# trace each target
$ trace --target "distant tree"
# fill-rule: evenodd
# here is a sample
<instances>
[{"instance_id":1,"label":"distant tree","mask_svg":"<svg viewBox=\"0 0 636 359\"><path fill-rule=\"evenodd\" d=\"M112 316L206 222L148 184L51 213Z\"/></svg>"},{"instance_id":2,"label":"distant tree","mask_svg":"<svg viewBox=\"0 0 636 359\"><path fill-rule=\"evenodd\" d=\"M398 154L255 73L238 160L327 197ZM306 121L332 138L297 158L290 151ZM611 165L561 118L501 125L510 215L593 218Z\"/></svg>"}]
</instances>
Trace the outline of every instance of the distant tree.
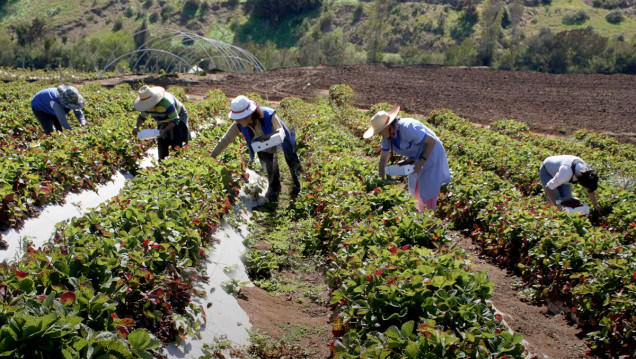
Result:
<instances>
[{"instance_id":1,"label":"distant tree","mask_svg":"<svg viewBox=\"0 0 636 359\"><path fill-rule=\"evenodd\" d=\"M383 62L383 53L387 44L385 33L387 27L381 26L388 18L395 1L389 0L384 1L378 1L374 4L366 22L367 30L367 38L366 42L367 60L370 63Z\"/></svg>"},{"instance_id":2,"label":"distant tree","mask_svg":"<svg viewBox=\"0 0 636 359\"><path fill-rule=\"evenodd\" d=\"M194 18L195 15L199 8L200 4L199 0L186 0L183 6L182 14L186 19L190 19Z\"/></svg>"},{"instance_id":3,"label":"distant tree","mask_svg":"<svg viewBox=\"0 0 636 359\"><path fill-rule=\"evenodd\" d=\"M607 50L608 52L608 57L612 58L614 62L613 72L623 73L636 74L636 53L633 49L633 45L625 42L618 41L611 46L608 46Z\"/></svg>"},{"instance_id":4,"label":"distant tree","mask_svg":"<svg viewBox=\"0 0 636 359\"><path fill-rule=\"evenodd\" d=\"M600 58L606 55L607 40L590 29L579 29L561 32L557 34L553 34L549 29L542 29L538 35L532 38L528 39L526 48L519 57L517 68L522 69L556 73L579 72L592 72L591 61L596 58Z\"/></svg>"},{"instance_id":5,"label":"distant tree","mask_svg":"<svg viewBox=\"0 0 636 359\"><path fill-rule=\"evenodd\" d=\"M311 10L319 8L322 4L322 0L251 0L254 13L258 16L264 18L271 18L276 21L285 19L291 16Z\"/></svg>"},{"instance_id":6,"label":"distant tree","mask_svg":"<svg viewBox=\"0 0 636 359\"><path fill-rule=\"evenodd\" d=\"M49 31L44 20L37 17L32 20L31 24L24 22L15 26L14 30L19 45L23 46L42 40Z\"/></svg>"},{"instance_id":7,"label":"distant tree","mask_svg":"<svg viewBox=\"0 0 636 359\"><path fill-rule=\"evenodd\" d=\"M472 35L474 27L477 23L479 19L479 15L477 11L476 5L472 5L464 8L462 15L459 18L455 26L451 28L450 35L457 43L461 43L465 39Z\"/></svg>"},{"instance_id":8,"label":"distant tree","mask_svg":"<svg viewBox=\"0 0 636 359\"><path fill-rule=\"evenodd\" d=\"M500 43L502 36L502 30L501 26L502 22L501 18L503 13L505 13L505 8L502 2L497 0L493 0L483 10L481 14L482 18L481 22L482 26L477 43L479 56L481 65L490 66L492 63L495 51L500 47Z\"/></svg>"}]
</instances>

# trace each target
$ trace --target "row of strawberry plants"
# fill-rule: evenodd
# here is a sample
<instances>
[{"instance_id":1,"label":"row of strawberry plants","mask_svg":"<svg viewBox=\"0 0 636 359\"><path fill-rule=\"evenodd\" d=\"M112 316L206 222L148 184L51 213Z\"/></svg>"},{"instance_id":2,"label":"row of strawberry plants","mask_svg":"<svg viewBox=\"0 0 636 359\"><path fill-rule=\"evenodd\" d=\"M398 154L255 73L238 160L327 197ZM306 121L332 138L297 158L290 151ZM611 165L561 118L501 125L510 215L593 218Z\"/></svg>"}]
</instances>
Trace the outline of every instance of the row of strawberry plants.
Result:
<instances>
[{"instance_id":1,"label":"row of strawberry plants","mask_svg":"<svg viewBox=\"0 0 636 359\"><path fill-rule=\"evenodd\" d=\"M624 149L622 156L613 154L622 151L608 151L596 146L591 146L587 143L581 144L570 140L556 139L533 133L529 131L528 126L524 123L508 120L494 122L491 127L495 130L527 143L551 150L557 153L567 153L576 155L586 160L592 167L597 169L605 179L601 189L597 191L598 201L603 208L604 218L595 219L601 224L613 230L625 233L625 242L632 243L636 237L636 212L633 207L636 202L636 193L633 189L636 185L636 163L631 156L626 155L630 148L633 153L633 146L628 144L619 145ZM574 135L577 139L581 133L596 137L603 138L607 137L587 130L579 130Z\"/></svg>"},{"instance_id":2,"label":"row of strawberry plants","mask_svg":"<svg viewBox=\"0 0 636 359\"><path fill-rule=\"evenodd\" d=\"M542 147L533 142L510 139L505 135L480 128L474 128L468 120L458 117L447 111L438 111L431 114L430 120L440 126L440 132L448 131L445 137L445 145L451 155L466 157L470 163L495 172L503 178L507 179L525 194L530 195L524 189L526 184L532 181L539 187L538 197L531 200L540 201L543 195L538 178L538 168L543 158L555 152L550 152L550 146ZM632 243L636 234L636 224L634 210L636 194L617 188L602 180L597 191L597 201L602 209L603 217L593 210L589 216L588 227L602 227L618 233L622 233L624 243ZM535 169L534 173L526 171L516 176L501 175L505 172L512 170L516 162L523 168ZM497 161L492 158L499 158L507 155L506 160ZM483 159L483 153L487 154L488 160ZM510 150L516 146L522 150ZM502 147L503 142L508 145Z\"/></svg>"},{"instance_id":3,"label":"row of strawberry plants","mask_svg":"<svg viewBox=\"0 0 636 359\"><path fill-rule=\"evenodd\" d=\"M9 148L28 148L32 142L46 138L31 108L31 98L39 91L45 88L56 86L58 84L44 81L32 82L17 81L1 84L2 91L0 95L0 113L3 119L0 125L0 143L5 150L5 145L12 146ZM111 90L104 90L98 82L93 82L77 87L85 98L86 104L83 111L90 126L101 123L103 118L114 117L121 118L123 114L133 110L132 103L134 95L129 85L120 85ZM77 128L78 124L73 113L69 111L67 118L72 127Z\"/></svg>"},{"instance_id":4,"label":"row of strawberry plants","mask_svg":"<svg viewBox=\"0 0 636 359\"><path fill-rule=\"evenodd\" d=\"M457 227L469 231L474 240L480 243L483 250L494 258L503 266L507 266L519 271L536 299L562 303L576 315L581 326L594 341L593 349L599 354L605 353L624 354L633 352L635 347L636 309L636 263L631 259L636 253L636 245L622 243L620 234L609 232L600 228L591 228L584 217L572 216L533 200L529 201L511 185L490 172L481 171L462 163L462 158L453 161L453 172L466 178L451 183L439 207L440 214L452 220Z\"/></svg>"},{"instance_id":5,"label":"row of strawberry plants","mask_svg":"<svg viewBox=\"0 0 636 359\"><path fill-rule=\"evenodd\" d=\"M635 150L634 145L628 144L620 144L614 139L606 135L600 134L588 129L582 129L573 133L571 137L565 138L556 138L536 133L531 132L527 124L523 122L512 120L501 120L491 123L490 128L496 131L526 142L530 142L539 146L551 149L557 152L570 153L594 161L598 161L598 166L609 166L600 168L616 173L634 166L629 164L636 160ZM612 158L611 163L604 163L603 159Z\"/></svg>"},{"instance_id":6,"label":"row of strawberry plants","mask_svg":"<svg viewBox=\"0 0 636 359\"><path fill-rule=\"evenodd\" d=\"M295 99L285 99L281 104L280 114L301 124L300 146L312 149L302 153L306 188L310 188L279 217L278 227L288 231L287 221L299 221L310 233L303 233L304 251L317 251L328 255L328 281L333 291L331 302L334 310L333 334L338 338L331 347L335 357L347 358L368 357L437 357L454 358L459 356L524 357L521 335L509 332L488 302L493 288L483 273L471 273L464 252L450 246L441 221L428 214L413 216L414 202L406 192L377 178L374 163L361 158L360 151L366 144L335 123L332 107L323 101L311 108ZM263 251L252 250L250 256L252 264L266 274ZM280 237L277 232L268 235Z\"/></svg>"},{"instance_id":7,"label":"row of strawberry plants","mask_svg":"<svg viewBox=\"0 0 636 359\"><path fill-rule=\"evenodd\" d=\"M573 135L573 137L589 146L599 150L603 150L615 155L623 157L632 161L636 161L636 146L629 144L622 144L608 135L601 134L591 130L583 129L576 131Z\"/></svg>"},{"instance_id":8,"label":"row of strawberry plants","mask_svg":"<svg viewBox=\"0 0 636 359\"><path fill-rule=\"evenodd\" d=\"M227 151L223 155L224 165L211 157L208 144L224 132L225 128L213 127L202 132L193 143L157 167L141 171L116 198L93 212L61 226L52 240L42 248L29 248L21 260L0 265L0 336L0 354L20 358L51 356L68 358L81 357L93 358L106 356L124 358L157 356L160 343L155 337L166 343L197 332L203 309L191 303L192 297L196 295L195 282L201 280L200 265L205 255L205 248L223 213L228 211L242 181L245 159L237 156L238 151Z\"/></svg>"},{"instance_id":9,"label":"row of strawberry plants","mask_svg":"<svg viewBox=\"0 0 636 359\"><path fill-rule=\"evenodd\" d=\"M452 131L441 128L436 129L450 155L455 180L450 184L440 203L440 214L452 219L457 227L469 230L474 238L482 243L484 250L495 257L503 265L514 266L519 263L527 284L534 287L536 298L562 301L572 308L595 342L594 348L600 353L606 350L617 353L630 353L634 347L633 331L636 326L634 291L636 272L634 262L629 260L636 250L632 242L622 243L630 235L609 232L601 228L592 226L585 217L570 216L545 205L542 197L527 198L510 181L502 180L503 176L486 170L476 169L472 153L464 146L474 134L465 121L453 118ZM370 114L365 112L364 116L348 115L347 123L358 132L363 130ZM452 113L441 111L432 116L453 117ZM481 146L487 147L491 144L482 141ZM463 132L472 133L469 137L462 136ZM433 122L439 122L440 118L433 118Z\"/></svg>"},{"instance_id":10,"label":"row of strawberry plants","mask_svg":"<svg viewBox=\"0 0 636 359\"><path fill-rule=\"evenodd\" d=\"M542 196L528 198L520 193L506 181L502 181L491 175L484 177L471 165L472 155L464 146L466 138L440 128L445 144L456 160L465 164L454 168L463 181L449 185L448 197L442 203L449 209L444 213L461 228L469 229L476 240L503 265L520 264L526 282L533 288L536 298L552 301L559 301L570 307L595 343L593 347L598 352L630 353L634 350L636 338L633 333L636 323L636 317L632 316L636 297L628 295L636 280L636 264L628 259L636 252L632 239L634 234L628 229L608 231L601 227L592 226L587 217L570 216L546 205ZM432 122L465 122L450 113L438 112L432 114ZM452 189L456 187L462 188L459 192ZM606 187L600 186L599 191L604 191ZM633 202L628 205L633 209Z\"/></svg>"},{"instance_id":11,"label":"row of strawberry plants","mask_svg":"<svg viewBox=\"0 0 636 359\"><path fill-rule=\"evenodd\" d=\"M636 267L626 259L635 253L634 244L629 242L625 246L625 233L609 232L599 227L591 226L586 217L570 216L546 206L542 197L529 200L508 183L486 172L483 176L469 164L469 155L463 156L455 151L457 161L465 161L465 165L456 167L455 171L463 178L463 182L451 184L448 195L441 205L442 213L454 220L458 227L468 229L474 238L481 243L483 248L503 265L514 265L518 263L528 284L533 287L536 298L552 301L560 301L571 307L595 343L594 348L601 352L611 349L619 353L626 353L634 348L633 329L636 325L636 319L629 314L636 309L631 305L625 305L621 299L624 293L632 288ZM445 144L453 146L453 134L447 133ZM455 139L459 147L464 142L460 139Z\"/></svg>"},{"instance_id":12,"label":"row of strawberry plants","mask_svg":"<svg viewBox=\"0 0 636 359\"><path fill-rule=\"evenodd\" d=\"M0 160L0 227L3 231L8 228L19 228L26 219L36 213L36 207L50 203L59 203L69 191L78 191L82 189L95 189L96 185L107 182L117 170L133 172L137 171L137 162L152 143L133 139L130 130L131 126L126 125L126 116L132 117L129 123L133 122L132 103L135 95L128 85L118 87L112 90L105 90L97 83L92 83L82 89L89 104L84 111L89 121L89 126L44 137L39 129L21 128L16 132L34 132L38 136L26 135L22 136L3 134L12 137L2 150L4 154ZM24 124L27 118L35 121L26 108L17 108L17 116L13 121L16 126L32 126ZM28 98L22 97L20 103L28 102ZM18 86L21 84L11 84L6 86Z\"/></svg>"}]
</instances>

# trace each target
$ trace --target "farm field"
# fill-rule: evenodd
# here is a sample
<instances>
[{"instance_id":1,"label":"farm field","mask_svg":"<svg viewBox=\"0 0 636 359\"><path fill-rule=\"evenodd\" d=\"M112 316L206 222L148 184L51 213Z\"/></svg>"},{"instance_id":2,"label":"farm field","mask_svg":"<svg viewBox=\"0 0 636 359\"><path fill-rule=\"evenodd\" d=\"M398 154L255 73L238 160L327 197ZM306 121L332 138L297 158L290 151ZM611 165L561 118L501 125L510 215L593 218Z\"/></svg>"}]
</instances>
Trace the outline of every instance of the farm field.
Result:
<instances>
[{"instance_id":1,"label":"farm field","mask_svg":"<svg viewBox=\"0 0 636 359\"><path fill-rule=\"evenodd\" d=\"M484 68L440 67L390 67L380 64L354 66L316 67L280 69L252 74L219 73L202 76L183 75L158 79L145 76L134 76L127 78L116 78L102 83L111 85L123 81L133 83L141 78L147 83L182 86L189 94L202 96L211 88L218 88L231 97L252 91L260 92L264 98L275 102L287 97L297 97L310 101L324 95L331 85L348 83L357 94L351 103L360 108L369 108L376 103L383 102L400 105L404 111L426 116L433 110L448 109L474 123L485 124L500 120L514 120L526 122L532 131L559 136L570 135L576 130L584 128L611 135L623 142L636 143L636 123L633 101L636 97L636 75L574 74L550 74L526 71L504 71Z\"/></svg>"},{"instance_id":2,"label":"farm field","mask_svg":"<svg viewBox=\"0 0 636 359\"><path fill-rule=\"evenodd\" d=\"M635 343L636 263L634 259L635 216L633 122L634 78L628 76L555 78L542 74L489 73L487 69L389 68L367 67L291 69L250 75L214 74L199 78L184 76L110 78L79 85L87 100L88 128L46 138L38 133L28 105L30 94L45 83L9 82L3 85L3 225L17 228L39 205L59 201L63 194L107 180L115 169L125 169L138 174L117 198L95 212L62 225L46 248L27 248L23 261L0 265L0 350L31 355L24 343L46 343L40 350L55 350L71 357L92 352L126 357L159 356L159 345L196 332L200 309L190 306L196 269L213 243L214 232L222 218L231 218L229 210L245 180L246 155L239 140L216 161L208 153L227 127L212 124L212 118L226 116L230 97L246 93L275 108L298 133L304 188L296 202L285 198L275 213L256 214L246 262L252 278L265 291L281 294L288 311L297 310L316 322L286 323L304 329L304 346L277 346L278 351L294 357L418 357L417 352L433 357L496 357L523 358L534 352L556 358L633 357ZM372 113L401 103L405 112L433 126L447 148L454 179L440 198L437 217L417 214L402 180L384 181L375 176L379 143L360 139ZM191 144L157 168L140 170L134 164L148 145L131 139L133 87L140 82L162 84L184 99L198 135ZM544 156L566 151L587 159L602 174L598 197L605 216L573 217L544 204L536 171ZM552 344L536 337L525 346L526 333L541 332L541 321L527 316L523 324L491 301L500 291L486 271L475 271L487 262L506 272L528 303L559 305L572 321L565 327L587 336L586 340L554 338ZM240 301L252 300L252 315L273 310L258 303L278 303L257 290L241 290ZM277 322L259 328L271 334ZM619 142L598 132L616 133ZM564 120L554 127L554 118L563 113ZM266 355L254 347L250 355ZM489 129L470 124L473 119ZM292 283L292 273L303 279Z\"/></svg>"}]
</instances>

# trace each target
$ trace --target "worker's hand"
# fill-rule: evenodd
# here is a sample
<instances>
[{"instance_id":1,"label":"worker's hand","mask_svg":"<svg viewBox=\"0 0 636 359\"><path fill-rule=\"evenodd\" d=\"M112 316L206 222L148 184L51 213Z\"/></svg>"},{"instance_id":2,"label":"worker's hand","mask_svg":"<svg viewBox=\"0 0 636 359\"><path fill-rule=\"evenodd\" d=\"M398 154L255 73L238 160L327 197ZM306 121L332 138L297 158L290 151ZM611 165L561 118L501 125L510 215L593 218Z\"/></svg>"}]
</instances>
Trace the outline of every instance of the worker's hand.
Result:
<instances>
[{"instance_id":1,"label":"worker's hand","mask_svg":"<svg viewBox=\"0 0 636 359\"><path fill-rule=\"evenodd\" d=\"M80 122L80 126L83 127L87 127L88 125L86 121L82 122Z\"/></svg>"},{"instance_id":2,"label":"worker's hand","mask_svg":"<svg viewBox=\"0 0 636 359\"><path fill-rule=\"evenodd\" d=\"M423 167L426 162L426 160L424 159L419 159L415 164L414 169L414 173L419 173L419 172Z\"/></svg>"},{"instance_id":3,"label":"worker's hand","mask_svg":"<svg viewBox=\"0 0 636 359\"><path fill-rule=\"evenodd\" d=\"M166 137L166 135L169 130L166 129L168 128L163 128L160 130L160 134L159 137L163 139L167 138Z\"/></svg>"},{"instance_id":4,"label":"worker's hand","mask_svg":"<svg viewBox=\"0 0 636 359\"><path fill-rule=\"evenodd\" d=\"M135 127L132 132L133 135L136 136L137 136L138 132L139 132L139 128L137 127Z\"/></svg>"}]
</instances>

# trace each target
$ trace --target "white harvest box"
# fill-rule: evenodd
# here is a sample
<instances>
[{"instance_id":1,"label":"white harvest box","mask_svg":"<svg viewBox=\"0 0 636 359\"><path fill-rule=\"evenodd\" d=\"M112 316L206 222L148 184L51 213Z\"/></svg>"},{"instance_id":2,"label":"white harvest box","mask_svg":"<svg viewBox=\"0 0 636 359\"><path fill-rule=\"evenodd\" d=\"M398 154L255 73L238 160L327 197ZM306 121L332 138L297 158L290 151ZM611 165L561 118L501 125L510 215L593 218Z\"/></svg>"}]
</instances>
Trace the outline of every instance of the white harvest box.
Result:
<instances>
[{"instance_id":1,"label":"white harvest box","mask_svg":"<svg viewBox=\"0 0 636 359\"><path fill-rule=\"evenodd\" d=\"M581 213L586 215L589 214L589 210L590 208L587 204L583 204L583 205L576 207L569 207L565 206L563 207L566 212L568 213L572 213L576 212Z\"/></svg>"},{"instance_id":2,"label":"white harvest box","mask_svg":"<svg viewBox=\"0 0 636 359\"><path fill-rule=\"evenodd\" d=\"M414 172L414 160L405 160L393 165L385 167L385 171L387 175L392 176L401 176L408 175Z\"/></svg>"},{"instance_id":3,"label":"white harvest box","mask_svg":"<svg viewBox=\"0 0 636 359\"><path fill-rule=\"evenodd\" d=\"M157 138L160 134L160 130L156 129L145 129L138 132L138 138L148 140Z\"/></svg>"},{"instance_id":4,"label":"white harvest box","mask_svg":"<svg viewBox=\"0 0 636 359\"><path fill-rule=\"evenodd\" d=\"M284 139L284 134L279 132L273 132L275 133L260 136L254 139L251 144L254 152L259 152L281 144Z\"/></svg>"}]
</instances>

